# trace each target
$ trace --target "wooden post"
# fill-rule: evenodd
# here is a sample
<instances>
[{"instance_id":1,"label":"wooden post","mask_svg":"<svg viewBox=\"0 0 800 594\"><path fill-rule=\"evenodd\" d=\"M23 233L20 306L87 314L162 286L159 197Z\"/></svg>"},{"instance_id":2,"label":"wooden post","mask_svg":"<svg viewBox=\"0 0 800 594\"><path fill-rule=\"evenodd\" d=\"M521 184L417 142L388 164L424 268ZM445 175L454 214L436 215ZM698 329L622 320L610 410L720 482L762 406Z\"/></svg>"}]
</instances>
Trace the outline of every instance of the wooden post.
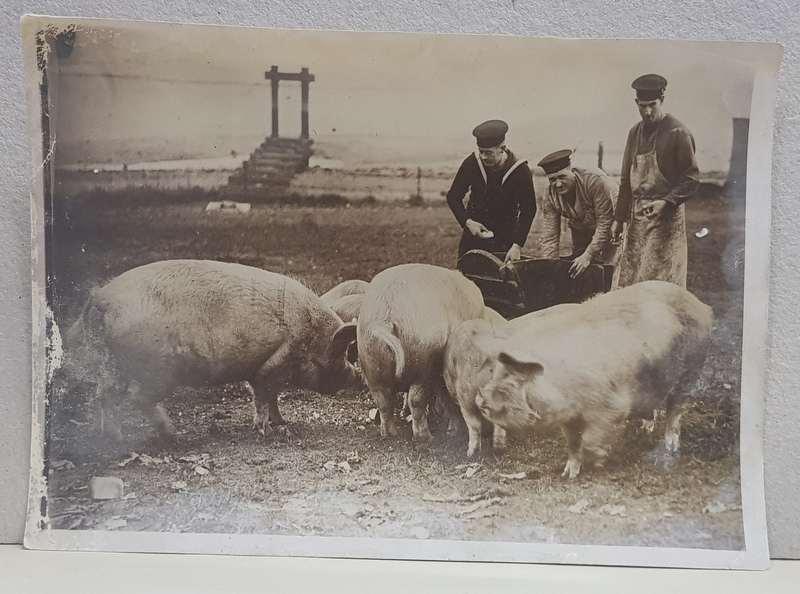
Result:
<instances>
[{"instance_id":1,"label":"wooden post","mask_svg":"<svg viewBox=\"0 0 800 594\"><path fill-rule=\"evenodd\" d=\"M729 169L725 187L727 196L745 196L747 173L747 151L749 136L749 118L738 118L734 117L732 122L733 126L733 137Z\"/></svg>"},{"instance_id":2,"label":"wooden post","mask_svg":"<svg viewBox=\"0 0 800 594\"><path fill-rule=\"evenodd\" d=\"M602 170L604 168L603 167L604 146L602 141L600 141L598 147L598 168Z\"/></svg>"},{"instance_id":3,"label":"wooden post","mask_svg":"<svg viewBox=\"0 0 800 594\"><path fill-rule=\"evenodd\" d=\"M276 139L279 135L278 128L278 85L281 80L296 81L301 82L301 139L309 139L309 114L308 110L309 94L309 84L315 80L315 76L309 73L308 68L302 68L300 73L280 73L277 66L272 66L270 71L265 73L265 78L271 81L272 85L272 132L271 136Z\"/></svg>"},{"instance_id":4,"label":"wooden post","mask_svg":"<svg viewBox=\"0 0 800 594\"><path fill-rule=\"evenodd\" d=\"M313 77L309 75L308 68L301 68L301 139L309 139L309 114L308 110L309 96L309 85Z\"/></svg>"},{"instance_id":5,"label":"wooden post","mask_svg":"<svg viewBox=\"0 0 800 594\"><path fill-rule=\"evenodd\" d=\"M273 65L270 70L265 77L271 80L272 119L271 124L271 136L276 139L279 135L279 122L278 97L279 83L280 79L278 75L278 67Z\"/></svg>"}]
</instances>

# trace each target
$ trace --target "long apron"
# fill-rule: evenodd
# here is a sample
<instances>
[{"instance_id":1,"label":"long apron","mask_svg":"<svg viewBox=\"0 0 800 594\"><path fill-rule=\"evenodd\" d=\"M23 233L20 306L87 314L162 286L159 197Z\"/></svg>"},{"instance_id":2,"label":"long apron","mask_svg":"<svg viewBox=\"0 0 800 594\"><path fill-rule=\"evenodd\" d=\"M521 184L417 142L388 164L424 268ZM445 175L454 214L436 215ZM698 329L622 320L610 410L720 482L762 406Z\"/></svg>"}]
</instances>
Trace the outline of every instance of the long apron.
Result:
<instances>
[{"instance_id":1,"label":"long apron","mask_svg":"<svg viewBox=\"0 0 800 594\"><path fill-rule=\"evenodd\" d=\"M613 284L616 289L649 280L663 280L686 288L687 266L687 249L685 211L683 203L674 209L669 203L657 220L646 217L641 211L654 200L662 198L670 192L670 186L659 170L654 138L653 150L644 154L636 155L632 165L630 180L633 199L632 210L622 247L620 260ZM641 146L641 129L637 144Z\"/></svg>"}]
</instances>

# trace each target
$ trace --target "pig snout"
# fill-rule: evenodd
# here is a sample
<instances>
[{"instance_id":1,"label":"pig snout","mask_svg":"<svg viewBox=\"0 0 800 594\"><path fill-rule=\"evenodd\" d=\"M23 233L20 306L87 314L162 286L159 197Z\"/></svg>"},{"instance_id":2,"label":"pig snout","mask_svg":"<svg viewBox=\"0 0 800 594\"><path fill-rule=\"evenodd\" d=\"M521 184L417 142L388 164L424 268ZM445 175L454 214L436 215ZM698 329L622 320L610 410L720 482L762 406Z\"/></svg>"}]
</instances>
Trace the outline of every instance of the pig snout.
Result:
<instances>
[{"instance_id":1,"label":"pig snout","mask_svg":"<svg viewBox=\"0 0 800 594\"><path fill-rule=\"evenodd\" d=\"M541 420L541 416L527 407L524 403L524 395L520 394L503 395L501 389L496 388L494 393L488 392L485 386L476 395L475 402L482 415L495 424L514 430L528 429Z\"/></svg>"}]
</instances>

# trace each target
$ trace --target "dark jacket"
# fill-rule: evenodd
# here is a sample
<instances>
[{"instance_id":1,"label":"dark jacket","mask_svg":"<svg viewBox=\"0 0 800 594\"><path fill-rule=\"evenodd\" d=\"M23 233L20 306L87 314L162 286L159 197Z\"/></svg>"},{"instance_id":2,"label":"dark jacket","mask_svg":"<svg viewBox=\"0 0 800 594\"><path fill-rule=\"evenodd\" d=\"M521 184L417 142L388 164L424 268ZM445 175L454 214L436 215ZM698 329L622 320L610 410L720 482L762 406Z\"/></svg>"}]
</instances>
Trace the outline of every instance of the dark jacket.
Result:
<instances>
[{"instance_id":1,"label":"dark jacket","mask_svg":"<svg viewBox=\"0 0 800 594\"><path fill-rule=\"evenodd\" d=\"M480 222L495 234L494 244L508 249L514 243L524 246L536 212L536 202L531 171L526 161L517 159L511 152L507 151L508 156L504 165L499 171L486 170L475 152L464 160L455 177L447 196L447 201L459 224L464 227L468 219ZM464 199L468 191L469 195L465 206Z\"/></svg>"},{"instance_id":2,"label":"dark jacket","mask_svg":"<svg viewBox=\"0 0 800 594\"><path fill-rule=\"evenodd\" d=\"M695 156L695 141L688 129L678 120L666 113L663 118L656 123L655 142L656 155L660 172L671 186L671 190L662 198L676 206L685 202L696 190L699 184L699 171ZM629 132L624 153L620 181L619 196L614 216L617 221L627 222L630 218L632 199L630 180L631 168L636 155L651 152L653 145L653 137L644 126L644 122L640 121ZM640 130L644 131L641 137L643 146L639 146Z\"/></svg>"}]
</instances>

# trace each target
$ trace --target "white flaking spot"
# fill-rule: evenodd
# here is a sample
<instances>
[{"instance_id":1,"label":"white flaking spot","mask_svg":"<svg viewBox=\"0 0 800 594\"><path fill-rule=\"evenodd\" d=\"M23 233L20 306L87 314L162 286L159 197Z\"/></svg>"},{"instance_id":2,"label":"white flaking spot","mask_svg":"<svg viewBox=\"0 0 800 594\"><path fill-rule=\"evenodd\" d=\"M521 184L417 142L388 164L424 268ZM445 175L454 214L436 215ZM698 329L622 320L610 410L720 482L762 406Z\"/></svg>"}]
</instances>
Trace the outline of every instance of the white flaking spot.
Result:
<instances>
[{"instance_id":1,"label":"white flaking spot","mask_svg":"<svg viewBox=\"0 0 800 594\"><path fill-rule=\"evenodd\" d=\"M63 347L63 342L60 331L55 319L52 309L49 306L45 308L46 321L50 324L51 332L46 336L45 343L46 351L47 355L45 365L45 371L48 384L52 382L55 371L63 365L64 356Z\"/></svg>"}]
</instances>

